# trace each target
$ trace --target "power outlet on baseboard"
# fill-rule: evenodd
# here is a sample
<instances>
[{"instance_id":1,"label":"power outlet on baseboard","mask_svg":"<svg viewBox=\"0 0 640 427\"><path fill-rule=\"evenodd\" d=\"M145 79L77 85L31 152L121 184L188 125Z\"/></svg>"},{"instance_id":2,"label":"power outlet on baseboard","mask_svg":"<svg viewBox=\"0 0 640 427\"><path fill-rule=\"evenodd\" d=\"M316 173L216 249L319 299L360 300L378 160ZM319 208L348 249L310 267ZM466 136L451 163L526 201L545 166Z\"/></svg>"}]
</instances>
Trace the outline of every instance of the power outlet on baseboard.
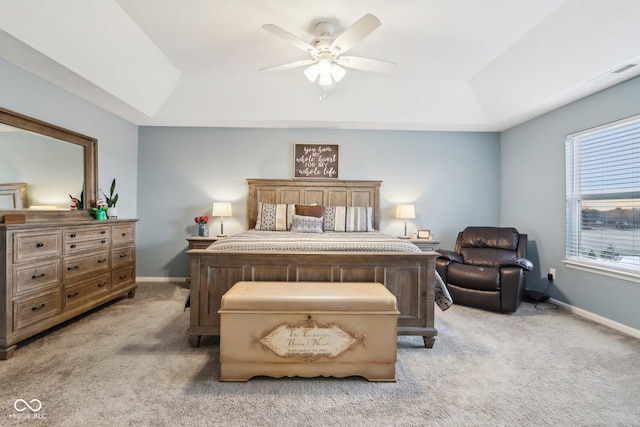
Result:
<instances>
[{"instance_id":1,"label":"power outlet on baseboard","mask_svg":"<svg viewBox=\"0 0 640 427\"><path fill-rule=\"evenodd\" d=\"M555 278L556 274L556 269L554 268L550 268L547 277L548 281L552 282Z\"/></svg>"}]
</instances>

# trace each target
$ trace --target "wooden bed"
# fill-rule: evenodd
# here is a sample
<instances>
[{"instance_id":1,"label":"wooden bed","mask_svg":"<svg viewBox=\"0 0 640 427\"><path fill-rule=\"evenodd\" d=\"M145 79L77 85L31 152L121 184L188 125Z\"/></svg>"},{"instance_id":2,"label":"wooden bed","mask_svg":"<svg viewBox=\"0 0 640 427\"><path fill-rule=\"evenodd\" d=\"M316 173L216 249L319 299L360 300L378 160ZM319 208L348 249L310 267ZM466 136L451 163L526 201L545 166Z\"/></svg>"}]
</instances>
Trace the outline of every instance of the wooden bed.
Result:
<instances>
[{"instance_id":1,"label":"wooden bed","mask_svg":"<svg viewBox=\"0 0 640 427\"><path fill-rule=\"evenodd\" d=\"M384 284L396 297L400 314L398 318L398 335L414 335L423 337L425 347L432 348L437 334L434 323L435 258L439 255L434 252L254 252L211 251L204 249L189 250L192 271L190 311L190 324L187 333L191 347L198 347L202 335L220 336L220 317L218 313L222 295L236 283L242 281L378 282ZM326 206L372 206L374 228L379 229L380 215L380 181L284 180L248 179L248 229L255 228L259 202L308 204L315 203Z\"/></svg>"}]
</instances>

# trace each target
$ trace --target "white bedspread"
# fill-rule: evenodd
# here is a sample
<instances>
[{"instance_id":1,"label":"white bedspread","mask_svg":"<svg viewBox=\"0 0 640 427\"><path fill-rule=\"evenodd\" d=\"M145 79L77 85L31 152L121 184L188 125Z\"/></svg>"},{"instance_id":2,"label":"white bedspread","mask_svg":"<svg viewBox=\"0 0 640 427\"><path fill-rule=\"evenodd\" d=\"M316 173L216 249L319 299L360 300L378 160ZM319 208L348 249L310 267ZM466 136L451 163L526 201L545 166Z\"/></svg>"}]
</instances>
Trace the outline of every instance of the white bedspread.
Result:
<instances>
[{"instance_id":1,"label":"white bedspread","mask_svg":"<svg viewBox=\"0 0 640 427\"><path fill-rule=\"evenodd\" d=\"M378 232L348 232L300 233L288 231L267 231L249 230L214 242L208 249L212 250L253 251L295 251L314 252L318 251L361 252L420 252L419 248L411 242Z\"/></svg>"},{"instance_id":2,"label":"white bedspread","mask_svg":"<svg viewBox=\"0 0 640 427\"><path fill-rule=\"evenodd\" d=\"M250 230L216 241L207 248L213 251L255 251L278 252L392 252L422 252L417 246L406 240L378 232L355 232L351 233L339 232L311 233L299 233L288 231L266 231ZM442 280L436 271L435 296L436 304L444 311L454 303Z\"/></svg>"}]
</instances>

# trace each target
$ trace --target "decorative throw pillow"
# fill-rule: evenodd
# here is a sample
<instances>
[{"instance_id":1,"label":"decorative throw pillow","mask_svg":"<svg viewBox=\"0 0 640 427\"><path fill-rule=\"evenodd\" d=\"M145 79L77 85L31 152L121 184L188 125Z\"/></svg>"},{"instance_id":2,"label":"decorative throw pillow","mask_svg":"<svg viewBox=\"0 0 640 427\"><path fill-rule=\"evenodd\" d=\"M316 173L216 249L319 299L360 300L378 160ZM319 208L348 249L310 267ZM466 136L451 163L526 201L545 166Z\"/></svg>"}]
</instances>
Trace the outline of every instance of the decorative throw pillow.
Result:
<instances>
[{"instance_id":1,"label":"decorative throw pillow","mask_svg":"<svg viewBox=\"0 0 640 427\"><path fill-rule=\"evenodd\" d=\"M346 232L362 232L375 231L372 224L372 216L373 212L371 207L347 207L346 212Z\"/></svg>"},{"instance_id":2,"label":"decorative throw pillow","mask_svg":"<svg viewBox=\"0 0 640 427\"><path fill-rule=\"evenodd\" d=\"M295 204L295 214L303 216L311 216L320 218L323 217L324 211L324 206L314 205L305 205Z\"/></svg>"},{"instance_id":3,"label":"decorative throw pillow","mask_svg":"<svg viewBox=\"0 0 640 427\"><path fill-rule=\"evenodd\" d=\"M323 233L322 225L323 223L323 218L319 217L311 216L303 216L294 214L293 216L291 232L310 233Z\"/></svg>"},{"instance_id":4,"label":"decorative throw pillow","mask_svg":"<svg viewBox=\"0 0 640 427\"><path fill-rule=\"evenodd\" d=\"M276 204L259 202L257 219L255 229L265 231L287 231L291 229L292 222L292 218L295 206L294 204Z\"/></svg>"},{"instance_id":5,"label":"decorative throw pillow","mask_svg":"<svg viewBox=\"0 0 640 427\"><path fill-rule=\"evenodd\" d=\"M360 232L375 231L372 220L373 216L372 207L354 207L337 206L333 207L325 207L324 220L324 231L350 232Z\"/></svg>"}]
</instances>

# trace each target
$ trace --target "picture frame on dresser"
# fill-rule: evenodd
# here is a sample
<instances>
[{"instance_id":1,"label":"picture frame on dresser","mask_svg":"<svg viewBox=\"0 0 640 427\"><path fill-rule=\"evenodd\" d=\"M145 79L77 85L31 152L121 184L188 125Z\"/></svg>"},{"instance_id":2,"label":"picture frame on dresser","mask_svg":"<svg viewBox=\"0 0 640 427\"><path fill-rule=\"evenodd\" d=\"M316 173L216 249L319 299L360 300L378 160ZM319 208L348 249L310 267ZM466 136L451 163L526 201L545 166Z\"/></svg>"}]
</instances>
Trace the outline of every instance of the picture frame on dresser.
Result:
<instances>
[{"instance_id":1,"label":"picture frame on dresser","mask_svg":"<svg viewBox=\"0 0 640 427\"><path fill-rule=\"evenodd\" d=\"M431 230L427 229L420 229L418 230L417 231L417 238L420 239L431 239Z\"/></svg>"}]
</instances>

